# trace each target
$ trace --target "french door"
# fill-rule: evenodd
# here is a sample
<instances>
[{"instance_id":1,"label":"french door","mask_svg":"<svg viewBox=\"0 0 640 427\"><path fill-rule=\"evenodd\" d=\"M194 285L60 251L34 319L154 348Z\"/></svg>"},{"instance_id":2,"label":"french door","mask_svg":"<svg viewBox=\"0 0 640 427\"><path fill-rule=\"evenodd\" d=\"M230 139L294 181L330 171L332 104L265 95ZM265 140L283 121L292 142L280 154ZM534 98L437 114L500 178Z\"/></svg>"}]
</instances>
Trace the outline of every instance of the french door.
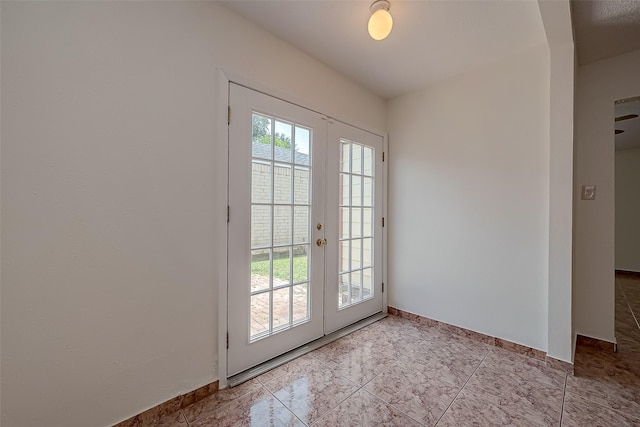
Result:
<instances>
[{"instance_id":1,"label":"french door","mask_svg":"<svg viewBox=\"0 0 640 427\"><path fill-rule=\"evenodd\" d=\"M382 310L382 199L382 137L339 122L331 122L329 128L327 157L326 230L328 237L326 251L326 278L324 315L325 333L330 333Z\"/></svg>"},{"instance_id":2,"label":"french door","mask_svg":"<svg viewBox=\"0 0 640 427\"><path fill-rule=\"evenodd\" d=\"M229 341L227 375L231 376L361 319L382 310L382 252L381 205L382 197L381 172L382 138L337 122L317 113L232 83L228 91L232 116L229 127L228 323Z\"/></svg>"}]
</instances>

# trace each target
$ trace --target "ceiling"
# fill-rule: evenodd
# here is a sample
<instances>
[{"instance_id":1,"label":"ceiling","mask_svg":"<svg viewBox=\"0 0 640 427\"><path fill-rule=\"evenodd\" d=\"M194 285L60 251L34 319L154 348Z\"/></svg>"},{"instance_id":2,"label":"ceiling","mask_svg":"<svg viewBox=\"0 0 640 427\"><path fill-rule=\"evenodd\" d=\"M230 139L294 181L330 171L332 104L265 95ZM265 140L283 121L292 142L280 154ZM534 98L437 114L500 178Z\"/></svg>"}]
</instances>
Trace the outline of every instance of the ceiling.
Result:
<instances>
[{"instance_id":1,"label":"ceiling","mask_svg":"<svg viewBox=\"0 0 640 427\"><path fill-rule=\"evenodd\" d=\"M579 64L586 64L640 49L640 0L571 0L572 22L574 28L577 56ZM625 132L615 135L615 150L640 149L640 117L617 122L614 128ZM618 102L615 106L615 117L633 114L640 114L640 97L624 102ZM633 97L640 94L628 94Z\"/></svg>"},{"instance_id":2,"label":"ceiling","mask_svg":"<svg viewBox=\"0 0 640 427\"><path fill-rule=\"evenodd\" d=\"M228 0L221 3L253 22L386 99L424 88L434 83L495 61L514 53L547 42L537 2L532 0L516 1L485 1L391 0L391 13L395 23L389 38L382 41L374 41L368 36L367 26L372 0L344 0L340 1L312 0Z\"/></svg>"},{"instance_id":3,"label":"ceiling","mask_svg":"<svg viewBox=\"0 0 640 427\"><path fill-rule=\"evenodd\" d=\"M615 129L624 130L624 132L615 136L615 144L616 150L640 149L640 96L626 100L623 102L617 102L615 106L615 117L619 117L627 115L638 115L638 117L620 121L615 123Z\"/></svg>"},{"instance_id":4,"label":"ceiling","mask_svg":"<svg viewBox=\"0 0 640 427\"><path fill-rule=\"evenodd\" d=\"M571 5L577 55L580 64L585 64L640 49L640 0L599 0L595 1L585 0L572 0Z\"/></svg>"}]
</instances>

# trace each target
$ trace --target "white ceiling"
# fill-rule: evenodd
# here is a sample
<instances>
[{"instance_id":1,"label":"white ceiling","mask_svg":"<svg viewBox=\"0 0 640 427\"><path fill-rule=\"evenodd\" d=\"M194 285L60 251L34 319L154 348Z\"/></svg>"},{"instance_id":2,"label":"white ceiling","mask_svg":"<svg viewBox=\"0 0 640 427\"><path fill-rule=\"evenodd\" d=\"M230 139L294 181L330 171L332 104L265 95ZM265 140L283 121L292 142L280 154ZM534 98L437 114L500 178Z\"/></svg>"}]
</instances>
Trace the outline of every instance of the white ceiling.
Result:
<instances>
[{"instance_id":1,"label":"white ceiling","mask_svg":"<svg viewBox=\"0 0 640 427\"><path fill-rule=\"evenodd\" d=\"M640 97L637 97L626 102L618 103L615 106L615 117L620 117L626 115L637 114L639 117L621 121L615 123L615 129L624 130L624 133L615 135L615 146L616 150L621 150L636 149L640 148Z\"/></svg>"},{"instance_id":2,"label":"white ceiling","mask_svg":"<svg viewBox=\"0 0 640 427\"><path fill-rule=\"evenodd\" d=\"M573 25L575 34L575 42L579 64L586 64L635 50L640 49L640 0L572 0L571 4ZM624 130L622 134L615 135L615 150L640 149L640 117L615 123L615 129ZM629 102L615 104L615 117L631 114L640 114L640 98ZM628 94L632 96L640 94Z\"/></svg>"},{"instance_id":3,"label":"white ceiling","mask_svg":"<svg viewBox=\"0 0 640 427\"><path fill-rule=\"evenodd\" d=\"M386 99L429 86L433 83L495 61L505 56L547 42L537 2L533 0L507 1L484 1L391 0L391 12L394 22L393 30L387 39L377 42L368 37L367 26L371 1L353 0L330 1L324 0L229 0L220 2L265 29L336 70L356 81Z\"/></svg>"},{"instance_id":4,"label":"white ceiling","mask_svg":"<svg viewBox=\"0 0 640 427\"><path fill-rule=\"evenodd\" d=\"M640 49L640 0L599 0L595 1L585 0L572 0L571 4L573 25L575 30L577 56L580 64L585 64L635 50Z\"/></svg>"}]
</instances>

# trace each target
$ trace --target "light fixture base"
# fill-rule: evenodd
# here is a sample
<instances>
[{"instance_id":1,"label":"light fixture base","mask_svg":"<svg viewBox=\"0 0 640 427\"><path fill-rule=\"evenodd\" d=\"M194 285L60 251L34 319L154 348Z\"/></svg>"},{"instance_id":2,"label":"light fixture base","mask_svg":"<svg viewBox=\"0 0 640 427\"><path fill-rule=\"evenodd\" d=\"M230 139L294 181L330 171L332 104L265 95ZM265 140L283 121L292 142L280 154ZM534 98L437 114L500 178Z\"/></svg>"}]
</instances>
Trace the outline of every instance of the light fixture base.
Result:
<instances>
[{"instance_id":1,"label":"light fixture base","mask_svg":"<svg viewBox=\"0 0 640 427\"><path fill-rule=\"evenodd\" d=\"M382 9L389 11L390 9L390 2L387 0L377 0L372 3L370 7L370 11L372 14L376 11Z\"/></svg>"}]
</instances>

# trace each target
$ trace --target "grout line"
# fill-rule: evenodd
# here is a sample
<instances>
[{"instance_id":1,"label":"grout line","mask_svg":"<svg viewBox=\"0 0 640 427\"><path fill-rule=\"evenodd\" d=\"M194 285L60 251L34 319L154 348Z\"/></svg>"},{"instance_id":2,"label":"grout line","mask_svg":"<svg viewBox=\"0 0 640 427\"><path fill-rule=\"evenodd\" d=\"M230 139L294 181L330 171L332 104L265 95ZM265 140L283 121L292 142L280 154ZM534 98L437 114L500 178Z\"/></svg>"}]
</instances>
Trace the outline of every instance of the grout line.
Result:
<instances>
[{"instance_id":1,"label":"grout line","mask_svg":"<svg viewBox=\"0 0 640 427\"><path fill-rule=\"evenodd\" d=\"M469 377L465 383L460 389L459 391L449 404L445 410L439 418L435 424L436 427L438 423L439 423L446 413L450 408L454 401L455 401L466 386L470 380L475 374L479 368L484 362L490 351L489 349L485 355L474 371Z\"/></svg>"},{"instance_id":2,"label":"grout line","mask_svg":"<svg viewBox=\"0 0 640 427\"><path fill-rule=\"evenodd\" d=\"M381 375L385 371L383 370L374 377L362 385L361 389L362 391L372 396L382 402L386 405L392 408L414 421L421 426L425 425L423 422L418 420L395 405L387 401L373 392L366 389L366 385L370 383ZM399 366L399 362L396 361L389 366L384 369L389 369L390 367ZM420 344L424 343L427 340L421 340Z\"/></svg>"},{"instance_id":3,"label":"grout line","mask_svg":"<svg viewBox=\"0 0 640 427\"><path fill-rule=\"evenodd\" d=\"M334 411L343 403L350 398L356 393L362 390L364 386L359 386L353 393L349 394L346 398L341 401L333 408L319 416L317 421L316 422L323 418L325 416ZM346 377L342 376L342 377L355 384L354 382L350 380Z\"/></svg>"},{"instance_id":4,"label":"grout line","mask_svg":"<svg viewBox=\"0 0 640 427\"><path fill-rule=\"evenodd\" d=\"M561 427L562 426L562 422L564 411L564 407L566 398L566 394L568 375L569 375L568 372L565 376L564 386L562 403L561 407L560 418L559 426Z\"/></svg>"},{"instance_id":5,"label":"grout line","mask_svg":"<svg viewBox=\"0 0 640 427\"><path fill-rule=\"evenodd\" d=\"M304 425L306 426L310 426L338 408L339 406L352 396L359 391L363 389L364 385L361 386L342 374L341 377L352 383L358 387L353 393L349 394L346 398L341 401L334 407L318 416L317 420L312 423L306 423L300 419L297 415L268 388L262 383L262 387L266 390ZM319 349L314 349L307 353L316 361L321 364L328 367L329 365L316 358L313 353ZM337 338L336 341L340 339L345 337Z\"/></svg>"},{"instance_id":6,"label":"grout line","mask_svg":"<svg viewBox=\"0 0 640 427\"><path fill-rule=\"evenodd\" d=\"M262 385L263 388L276 399L279 403L283 405L284 408L288 411L305 426L311 425L304 422L286 405L272 392L266 386Z\"/></svg>"},{"instance_id":7,"label":"grout line","mask_svg":"<svg viewBox=\"0 0 640 427\"><path fill-rule=\"evenodd\" d=\"M638 420L640 421L639 417L632 413L622 411L614 408L609 405L600 402L590 396L585 396L579 394L573 397L579 399L596 406L623 416L623 417L630 418L634 420ZM633 426L640 425L640 423L638 423Z\"/></svg>"},{"instance_id":8,"label":"grout line","mask_svg":"<svg viewBox=\"0 0 640 427\"><path fill-rule=\"evenodd\" d=\"M367 390L363 387L362 391L370 395L381 402L385 405L396 410L397 411L408 418L414 421L418 424L422 426L425 426L424 422L420 421L413 417L394 405L386 401L372 392Z\"/></svg>"},{"instance_id":9,"label":"grout line","mask_svg":"<svg viewBox=\"0 0 640 427\"><path fill-rule=\"evenodd\" d=\"M626 293L622 284L620 287L622 294L625 300L630 312L636 323L636 324L640 330L640 323L637 318L626 295Z\"/></svg>"},{"instance_id":10,"label":"grout line","mask_svg":"<svg viewBox=\"0 0 640 427\"><path fill-rule=\"evenodd\" d=\"M186 427L190 427L190 424L186 416L183 411L183 409L179 409L178 412L181 416L184 421L185 421L186 425Z\"/></svg>"}]
</instances>

